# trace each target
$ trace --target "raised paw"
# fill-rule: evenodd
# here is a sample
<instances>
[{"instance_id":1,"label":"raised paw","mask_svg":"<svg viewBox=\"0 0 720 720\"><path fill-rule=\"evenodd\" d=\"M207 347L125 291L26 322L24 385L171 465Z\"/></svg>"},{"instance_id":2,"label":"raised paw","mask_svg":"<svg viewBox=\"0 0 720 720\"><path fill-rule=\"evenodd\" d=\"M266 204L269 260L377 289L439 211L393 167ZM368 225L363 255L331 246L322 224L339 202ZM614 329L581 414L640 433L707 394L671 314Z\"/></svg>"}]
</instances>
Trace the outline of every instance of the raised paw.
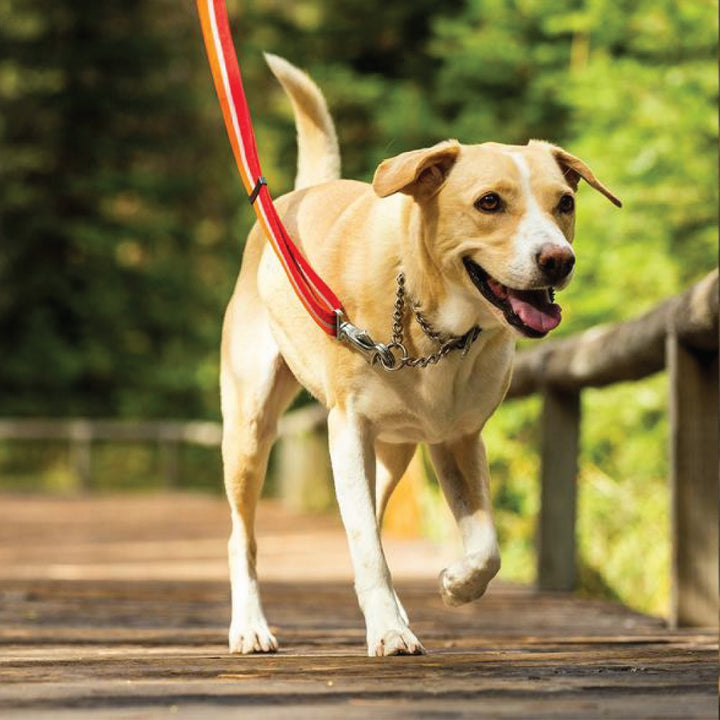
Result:
<instances>
[{"instance_id":1,"label":"raised paw","mask_svg":"<svg viewBox=\"0 0 720 720\"><path fill-rule=\"evenodd\" d=\"M442 571L439 578L441 596L445 604L449 606L458 606L480 598L485 592L489 583L500 569L500 559L499 554L493 554L489 557L477 554L471 554Z\"/></svg>"},{"instance_id":2,"label":"raised paw","mask_svg":"<svg viewBox=\"0 0 720 720\"><path fill-rule=\"evenodd\" d=\"M250 627L237 628L231 627L229 637L229 652L235 654L272 653L277 652L278 648L278 642L265 623Z\"/></svg>"},{"instance_id":3,"label":"raised paw","mask_svg":"<svg viewBox=\"0 0 720 720\"><path fill-rule=\"evenodd\" d=\"M425 654L425 649L413 633L407 628L404 629L399 628L389 630L374 638L368 637L368 656L378 656L409 655L418 655Z\"/></svg>"}]
</instances>

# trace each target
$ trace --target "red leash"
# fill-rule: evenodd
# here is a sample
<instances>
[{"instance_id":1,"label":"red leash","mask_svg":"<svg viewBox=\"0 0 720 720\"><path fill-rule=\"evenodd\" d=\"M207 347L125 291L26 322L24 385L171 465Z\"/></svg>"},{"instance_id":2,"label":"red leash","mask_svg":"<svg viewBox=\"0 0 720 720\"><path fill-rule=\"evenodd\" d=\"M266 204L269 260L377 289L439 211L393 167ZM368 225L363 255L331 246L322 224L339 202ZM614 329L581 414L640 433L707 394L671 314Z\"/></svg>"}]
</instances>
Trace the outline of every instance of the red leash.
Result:
<instances>
[{"instance_id":1,"label":"red leash","mask_svg":"<svg viewBox=\"0 0 720 720\"><path fill-rule=\"evenodd\" d=\"M237 166L251 205L296 294L318 326L331 337L348 342L367 357L371 364L378 362L386 370L398 369L403 366L392 352L392 347L373 340L368 333L348 321L341 303L335 295L315 272L289 236L278 215L261 171L253 129L230 29L224 0L196 0L211 70Z\"/></svg>"},{"instance_id":2,"label":"red leash","mask_svg":"<svg viewBox=\"0 0 720 720\"><path fill-rule=\"evenodd\" d=\"M317 325L330 336L335 337L346 334L343 309L339 300L316 273L291 239L279 218L260 167L253 129L231 34L224 0L196 0L204 38L216 90L221 106L228 134L240 175L259 222L285 270L295 292Z\"/></svg>"}]
</instances>

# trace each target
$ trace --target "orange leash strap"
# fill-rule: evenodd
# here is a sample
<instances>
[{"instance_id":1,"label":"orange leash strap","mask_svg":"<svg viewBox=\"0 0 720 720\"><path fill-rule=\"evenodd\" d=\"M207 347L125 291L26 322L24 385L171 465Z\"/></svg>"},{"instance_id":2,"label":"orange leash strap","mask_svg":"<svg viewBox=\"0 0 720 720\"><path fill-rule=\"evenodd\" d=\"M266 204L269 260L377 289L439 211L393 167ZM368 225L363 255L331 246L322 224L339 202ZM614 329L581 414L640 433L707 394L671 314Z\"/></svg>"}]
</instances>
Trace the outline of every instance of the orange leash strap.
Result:
<instances>
[{"instance_id":1,"label":"orange leash strap","mask_svg":"<svg viewBox=\"0 0 720 720\"><path fill-rule=\"evenodd\" d=\"M344 311L339 300L315 272L289 236L278 215L264 177L262 176L250 114L243 87L241 75L231 34L224 0L197 0L203 35L216 91L219 99L228 135L242 181L259 222L278 257L296 294L319 327L329 335L338 337Z\"/></svg>"}]
</instances>

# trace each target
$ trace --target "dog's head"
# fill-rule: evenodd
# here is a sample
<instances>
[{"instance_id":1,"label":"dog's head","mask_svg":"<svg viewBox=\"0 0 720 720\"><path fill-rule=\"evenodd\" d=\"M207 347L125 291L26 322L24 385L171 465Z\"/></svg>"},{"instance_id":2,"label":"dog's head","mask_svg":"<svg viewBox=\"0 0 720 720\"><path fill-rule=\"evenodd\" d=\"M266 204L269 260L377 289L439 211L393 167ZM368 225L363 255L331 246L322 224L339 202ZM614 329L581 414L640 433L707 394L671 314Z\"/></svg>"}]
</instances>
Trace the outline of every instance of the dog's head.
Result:
<instances>
[{"instance_id":1,"label":"dog's head","mask_svg":"<svg viewBox=\"0 0 720 720\"><path fill-rule=\"evenodd\" d=\"M530 141L525 147L491 143L464 147L456 141L446 141L429 148L408 152L382 162L376 171L373 186L380 198L399 192L411 195L422 209L425 250L453 293L462 296L464 304L482 302L498 322L509 325L527 337L543 337L561 322L561 309L554 301L554 290L565 288L572 277L575 259L572 247L575 215L575 192L581 178L619 207L622 203L595 176L584 162L561 148L542 141Z\"/></svg>"}]
</instances>

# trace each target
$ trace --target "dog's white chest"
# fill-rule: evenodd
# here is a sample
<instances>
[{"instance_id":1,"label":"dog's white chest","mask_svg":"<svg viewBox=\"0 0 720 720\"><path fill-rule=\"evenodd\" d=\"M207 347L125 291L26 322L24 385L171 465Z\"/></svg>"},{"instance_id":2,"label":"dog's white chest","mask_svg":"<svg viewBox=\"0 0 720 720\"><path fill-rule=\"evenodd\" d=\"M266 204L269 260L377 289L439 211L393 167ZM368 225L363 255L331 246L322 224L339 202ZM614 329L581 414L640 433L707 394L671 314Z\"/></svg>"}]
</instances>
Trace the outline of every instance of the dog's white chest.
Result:
<instances>
[{"instance_id":1,"label":"dog's white chest","mask_svg":"<svg viewBox=\"0 0 720 720\"><path fill-rule=\"evenodd\" d=\"M370 378L361 395L356 398L356 406L373 425L378 439L394 443L415 442L440 443L479 431L503 398L509 381L514 342L510 340L498 342L478 343L479 347L466 357L459 356L449 357L432 367L405 370L390 376L376 375Z\"/></svg>"}]
</instances>

